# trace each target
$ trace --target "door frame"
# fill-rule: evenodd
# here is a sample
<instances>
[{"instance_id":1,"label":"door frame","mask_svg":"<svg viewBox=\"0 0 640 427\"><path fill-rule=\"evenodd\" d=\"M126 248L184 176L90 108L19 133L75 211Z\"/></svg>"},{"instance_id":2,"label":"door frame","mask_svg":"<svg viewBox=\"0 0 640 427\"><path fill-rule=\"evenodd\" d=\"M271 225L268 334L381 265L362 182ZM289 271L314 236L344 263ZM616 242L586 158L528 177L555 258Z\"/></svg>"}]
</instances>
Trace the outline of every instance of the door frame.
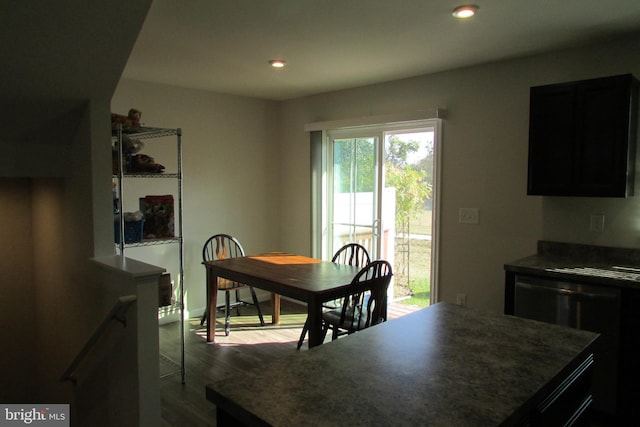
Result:
<instances>
[{"instance_id":1,"label":"door frame","mask_svg":"<svg viewBox=\"0 0 640 427\"><path fill-rule=\"evenodd\" d=\"M431 304L439 302L439 264L441 209L441 177L443 126L443 120L439 118L422 119L372 124L360 126L330 127L337 125L337 122L327 122L324 127L317 123L304 128L310 132L311 154L311 253L314 258L326 258L327 251L325 235L328 231L325 227L328 210L323 198L328 191L327 184L328 179L327 174L328 162L331 161L327 148L329 142L328 135L330 131L345 131L345 134L353 134L349 131L370 131L377 128L381 136L388 132L416 129L432 128L434 132L434 156L432 201L433 205L432 228L431 277ZM378 142L383 148L384 139ZM378 166L382 168L382 162L378 162Z\"/></svg>"}]
</instances>

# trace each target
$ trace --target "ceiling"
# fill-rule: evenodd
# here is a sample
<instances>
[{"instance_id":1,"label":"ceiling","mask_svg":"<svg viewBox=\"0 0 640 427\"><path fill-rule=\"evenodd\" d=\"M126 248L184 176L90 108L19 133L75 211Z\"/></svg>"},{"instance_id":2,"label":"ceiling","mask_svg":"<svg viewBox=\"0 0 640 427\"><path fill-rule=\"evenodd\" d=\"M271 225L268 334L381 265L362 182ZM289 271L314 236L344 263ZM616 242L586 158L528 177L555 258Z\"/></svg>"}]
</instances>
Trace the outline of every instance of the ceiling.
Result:
<instances>
[{"instance_id":1,"label":"ceiling","mask_svg":"<svg viewBox=\"0 0 640 427\"><path fill-rule=\"evenodd\" d=\"M452 0L245 0L110 0L106 2L88 2L84 0L28 1L0 0L0 61L0 117L10 125L3 130L0 142L23 141L66 144L78 121L76 117L90 99L110 100L121 77L271 100L283 100L389 81L581 45L640 31L640 0L567 0L556 1L508 0L473 0L480 7L478 15L470 21L455 20L451 15L452 8L463 3ZM283 70L270 69L268 59L285 59L289 65Z\"/></svg>"},{"instance_id":2,"label":"ceiling","mask_svg":"<svg viewBox=\"0 0 640 427\"><path fill-rule=\"evenodd\" d=\"M452 8L465 3L447 0L154 0L123 73L126 78L272 100L283 100L410 77L586 44L640 30L640 0L567 0L558 1L504 0L474 0L480 9L476 17L465 21L451 17ZM285 59L289 65L281 70L270 69L269 59Z\"/></svg>"}]
</instances>

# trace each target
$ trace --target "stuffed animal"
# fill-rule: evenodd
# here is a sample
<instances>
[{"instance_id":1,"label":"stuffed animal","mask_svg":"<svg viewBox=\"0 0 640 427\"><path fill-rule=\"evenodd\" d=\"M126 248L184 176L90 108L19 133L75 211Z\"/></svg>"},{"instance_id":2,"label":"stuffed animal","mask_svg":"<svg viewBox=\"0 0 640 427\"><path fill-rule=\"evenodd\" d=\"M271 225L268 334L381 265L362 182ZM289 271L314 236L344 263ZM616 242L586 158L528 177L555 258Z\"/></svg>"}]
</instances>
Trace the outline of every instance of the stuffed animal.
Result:
<instances>
[{"instance_id":1,"label":"stuffed animal","mask_svg":"<svg viewBox=\"0 0 640 427\"><path fill-rule=\"evenodd\" d=\"M123 161L125 165L125 171L129 172L130 166L129 168L130 160L131 156L137 153L144 147L144 143L138 139L132 139L126 135L122 135L123 147ZM116 140L112 144L112 166L113 174L117 174L119 169L118 160L118 145Z\"/></svg>"},{"instance_id":2,"label":"stuffed animal","mask_svg":"<svg viewBox=\"0 0 640 427\"><path fill-rule=\"evenodd\" d=\"M165 167L163 165L155 163L155 161L153 157L143 154L137 154L131 156L131 162L130 169L126 172L134 172L160 173L164 172Z\"/></svg>"},{"instance_id":3,"label":"stuffed animal","mask_svg":"<svg viewBox=\"0 0 640 427\"><path fill-rule=\"evenodd\" d=\"M137 139L132 139L126 135L122 135L123 145L123 154L127 155L131 155L139 153L144 146L144 144L141 140ZM117 152L117 145L115 149Z\"/></svg>"},{"instance_id":4,"label":"stuffed animal","mask_svg":"<svg viewBox=\"0 0 640 427\"><path fill-rule=\"evenodd\" d=\"M118 124L122 124L123 127L140 127L140 122L142 113L139 110L131 108L126 116L114 113L111 113L111 122L112 128L116 128Z\"/></svg>"}]
</instances>

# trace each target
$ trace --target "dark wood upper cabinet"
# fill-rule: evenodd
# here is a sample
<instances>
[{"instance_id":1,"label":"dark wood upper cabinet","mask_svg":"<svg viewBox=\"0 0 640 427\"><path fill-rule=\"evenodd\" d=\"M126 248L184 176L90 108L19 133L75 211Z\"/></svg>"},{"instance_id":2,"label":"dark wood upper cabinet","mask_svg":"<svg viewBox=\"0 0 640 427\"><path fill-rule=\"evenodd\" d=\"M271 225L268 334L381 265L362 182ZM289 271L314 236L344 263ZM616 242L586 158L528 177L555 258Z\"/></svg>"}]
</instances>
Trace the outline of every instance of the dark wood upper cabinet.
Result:
<instances>
[{"instance_id":1,"label":"dark wood upper cabinet","mask_svg":"<svg viewBox=\"0 0 640 427\"><path fill-rule=\"evenodd\" d=\"M564 196L619 197L632 196L634 191L635 164L638 112L638 81L630 74L543 86L531 87L530 94L529 159L528 164L528 195Z\"/></svg>"}]
</instances>

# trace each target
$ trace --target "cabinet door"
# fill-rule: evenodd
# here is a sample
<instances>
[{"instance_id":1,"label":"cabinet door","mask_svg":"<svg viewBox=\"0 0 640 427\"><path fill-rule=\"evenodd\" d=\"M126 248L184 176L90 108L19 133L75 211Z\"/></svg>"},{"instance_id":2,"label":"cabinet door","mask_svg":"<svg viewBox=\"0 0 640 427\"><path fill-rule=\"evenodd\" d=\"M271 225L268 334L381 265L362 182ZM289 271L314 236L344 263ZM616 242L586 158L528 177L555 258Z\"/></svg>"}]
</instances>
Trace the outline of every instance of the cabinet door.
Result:
<instances>
[{"instance_id":1,"label":"cabinet door","mask_svg":"<svg viewBox=\"0 0 640 427\"><path fill-rule=\"evenodd\" d=\"M578 112L577 139L582 142L576 145L576 181L575 189L577 193L595 196L617 196L624 197L627 193L627 180L629 169L628 161L635 151L630 149L629 116L631 95L630 90L630 75L610 78L591 80L579 86L577 102Z\"/></svg>"},{"instance_id":2,"label":"cabinet door","mask_svg":"<svg viewBox=\"0 0 640 427\"><path fill-rule=\"evenodd\" d=\"M618 411L621 419L627 419L640 420L640 386L640 337L638 333L640 330L640 290L628 288L624 288L622 296L621 330L620 345L620 362L619 407Z\"/></svg>"},{"instance_id":3,"label":"cabinet door","mask_svg":"<svg viewBox=\"0 0 640 427\"><path fill-rule=\"evenodd\" d=\"M637 81L630 75L617 76L531 88L530 103L528 195L625 197L633 194L637 116Z\"/></svg>"},{"instance_id":4,"label":"cabinet door","mask_svg":"<svg viewBox=\"0 0 640 427\"><path fill-rule=\"evenodd\" d=\"M576 131L575 127L576 115L575 101L576 97L576 88L570 84L531 88L530 99L530 110L528 184L528 195L544 195L548 194L565 195L571 193L574 180L575 160Z\"/></svg>"}]
</instances>

